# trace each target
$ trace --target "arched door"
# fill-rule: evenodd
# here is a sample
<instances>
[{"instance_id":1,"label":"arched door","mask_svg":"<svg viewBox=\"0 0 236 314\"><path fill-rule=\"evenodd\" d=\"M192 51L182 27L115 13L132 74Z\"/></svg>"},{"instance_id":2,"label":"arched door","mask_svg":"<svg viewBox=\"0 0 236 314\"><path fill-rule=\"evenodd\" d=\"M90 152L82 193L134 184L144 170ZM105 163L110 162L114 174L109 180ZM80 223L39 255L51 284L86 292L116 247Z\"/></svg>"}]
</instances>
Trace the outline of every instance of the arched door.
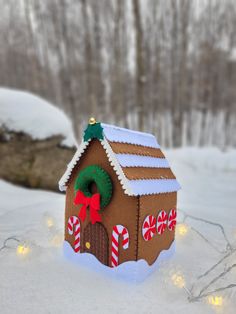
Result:
<instances>
[{"instance_id":1,"label":"arched door","mask_svg":"<svg viewBox=\"0 0 236 314\"><path fill-rule=\"evenodd\" d=\"M93 224L89 223L86 227L83 234L83 252L90 253L96 256L99 261L105 265L108 265L108 236L105 228L101 223L97 223Z\"/></svg>"}]
</instances>

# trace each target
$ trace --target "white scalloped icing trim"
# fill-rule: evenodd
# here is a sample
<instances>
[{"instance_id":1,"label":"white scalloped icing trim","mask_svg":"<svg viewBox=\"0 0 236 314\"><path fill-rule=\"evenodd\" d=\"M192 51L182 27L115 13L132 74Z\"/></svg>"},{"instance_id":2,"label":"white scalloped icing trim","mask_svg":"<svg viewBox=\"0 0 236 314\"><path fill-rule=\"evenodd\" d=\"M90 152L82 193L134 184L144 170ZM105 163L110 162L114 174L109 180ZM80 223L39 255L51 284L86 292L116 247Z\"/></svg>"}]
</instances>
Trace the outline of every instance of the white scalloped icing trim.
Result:
<instances>
[{"instance_id":1,"label":"white scalloped icing trim","mask_svg":"<svg viewBox=\"0 0 236 314\"><path fill-rule=\"evenodd\" d=\"M101 143L103 147L104 148L110 163L115 171L125 193L126 194L131 196L135 195L134 194L130 186L129 181L125 176L125 175L117 159L116 158L114 153L111 147L106 139L104 138L105 139L101 141Z\"/></svg>"},{"instance_id":2,"label":"white scalloped icing trim","mask_svg":"<svg viewBox=\"0 0 236 314\"><path fill-rule=\"evenodd\" d=\"M178 191L180 187L177 180L163 180L165 179L158 180L154 180L150 179L146 180L142 179L143 180L128 180L125 175L119 162L109 143L104 136L104 140L100 141L100 142L104 149L110 163L117 175L118 179L120 182L124 191L124 193L130 196L145 195L157 194L162 193L168 193ZM62 177L59 182L59 188L61 191L65 191L67 187L66 185L71 175L74 168L90 142L90 140L87 142L82 142L71 161L68 165L66 171ZM153 183L159 183L159 187ZM175 182L174 186L172 181L176 181ZM163 186L164 181L165 181L165 186Z\"/></svg>"},{"instance_id":3,"label":"white scalloped icing trim","mask_svg":"<svg viewBox=\"0 0 236 314\"><path fill-rule=\"evenodd\" d=\"M105 150L106 153L110 163L115 171L125 193L131 196L134 195L134 194L130 187L129 182L125 176L123 171L116 158L114 153L113 152L111 147L105 138L101 141L100 142ZM74 168L78 162L80 158L89 144L90 141L86 142L82 142L71 161L68 165L66 171L59 181L59 188L61 191L65 191L67 187L66 188L66 184L68 181Z\"/></svg>"},{"instance_id":4,"label":"white scalloped icing trim","mask_svg":"<svg viewBox=\"0 0 236 314\"><path fill-rule=\"evenodd\" d=\"M82 155L89 144L90 140L86 142L83 141L77 150L69 164L67 165L67 169L63 176L61 178L59 182L59 187L60 191L65 191L66 189L66 184L70 177L73 170L81 156Z\"/></svg>"}]
</instances>

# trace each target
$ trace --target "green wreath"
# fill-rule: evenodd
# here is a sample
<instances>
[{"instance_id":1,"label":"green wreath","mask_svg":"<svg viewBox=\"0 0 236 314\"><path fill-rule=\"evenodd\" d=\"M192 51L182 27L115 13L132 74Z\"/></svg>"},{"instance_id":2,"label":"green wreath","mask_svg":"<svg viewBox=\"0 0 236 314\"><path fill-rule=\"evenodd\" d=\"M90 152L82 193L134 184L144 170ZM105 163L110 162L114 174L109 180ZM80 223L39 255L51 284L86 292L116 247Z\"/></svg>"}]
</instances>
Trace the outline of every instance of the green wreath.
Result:
<instances>
[{"instance_id":1,"label":"green wreath","mask_svg":"<svg viewBox=\"0 0 236 314\"><path fill-rule=\"evenodd\" d=\"M112 183L109 175L102 167L95 165L90 165L79 172L79 174L75 182L74 187L75 191L79 190L83 192L85 196L89 197L93 196L90 190L92 182L93 183L97 184L96 185L101 198L100 203L101 208L103 208L109 204L112 194Z\"/></svg>"}]
</instances>

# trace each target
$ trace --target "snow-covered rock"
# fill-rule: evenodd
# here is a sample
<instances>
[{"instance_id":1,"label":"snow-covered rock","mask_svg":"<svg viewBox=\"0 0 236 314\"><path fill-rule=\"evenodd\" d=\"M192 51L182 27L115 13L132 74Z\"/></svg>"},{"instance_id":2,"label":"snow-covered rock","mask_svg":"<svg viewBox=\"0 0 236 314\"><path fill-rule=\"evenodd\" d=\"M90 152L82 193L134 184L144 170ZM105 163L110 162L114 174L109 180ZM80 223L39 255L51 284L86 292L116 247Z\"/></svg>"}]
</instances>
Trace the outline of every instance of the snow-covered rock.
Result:
<instances>
[{"instance_id":1,"label":"snow-covered rock","mask_svg":"<svg viewBox=\"0 0 236 314\"><path fill-rule=\"evenodd\" d=\"M76 143L72 128L71 122L63 112L46 101L34 95L24 92L0 88L0 154L1 158L0 167L0 177L11 182L30 187L54 190L58 190L57 182L65 169L66 165L72 157L75 151Z\"/></svg>"},{"instance_id":2,"label":"snow-covered rock","mask_svg":"<svg viewBox=\"0 0 236 314\"><path fill-rule=\"evenodd\" d=\"M66 146L72 147L76 145L76 141L73 133L71 121L68 118L62 111L43 99L35 95L22 91L0 88L0 127L3 127L10 131L25 133L33 139L40 140L60 135L63 137L62 144Z\"/></svg>"}]
</instances>

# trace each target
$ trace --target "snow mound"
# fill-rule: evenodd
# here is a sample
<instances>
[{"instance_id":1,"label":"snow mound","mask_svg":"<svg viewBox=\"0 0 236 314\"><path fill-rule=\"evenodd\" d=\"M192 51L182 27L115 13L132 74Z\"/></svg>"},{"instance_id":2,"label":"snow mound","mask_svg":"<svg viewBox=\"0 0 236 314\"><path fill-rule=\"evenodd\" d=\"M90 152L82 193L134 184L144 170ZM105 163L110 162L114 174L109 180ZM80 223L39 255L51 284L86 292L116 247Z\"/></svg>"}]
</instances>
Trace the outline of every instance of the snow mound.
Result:
<instances>
[{"instance_id":1,"label":"snow mound","mask_svg":"<svg viewBox=\"0 0 236 314\"><path fill-rule=\"evenodd\" d=\"M73 132L72 125L69 119L65 114L65 113L48 102L37 96L27 92L3 88L0 88L0 127L3 126L9 130L9 131L22 132L29 135L34 139L42 140L58 135L62 135L64 138L62 145L71 147L76 145L76 141Z\"/></svg>"},{"instance_id":2,"label":"snow mound","mask_svg":"<svg viewBox=\"0 0 236 314\"><path fill-rule=\"evenodd\" d=\"M111 277L129 282L139 283L144 281L148 277L156 270L159 268L160 264L173 256L175 251L175 242L172 243L168 250L162 250L156 261L150 266L146 261L142 259L137 261L132 261L126 262L114 268L107 267L99 262L94 255L86 253L80 254L76 254L68 242L64 241L63 247L64 255L71 261L76 264L83 266L90 267L91 270L99 272Z\"/></svg>"}]
</instances>

